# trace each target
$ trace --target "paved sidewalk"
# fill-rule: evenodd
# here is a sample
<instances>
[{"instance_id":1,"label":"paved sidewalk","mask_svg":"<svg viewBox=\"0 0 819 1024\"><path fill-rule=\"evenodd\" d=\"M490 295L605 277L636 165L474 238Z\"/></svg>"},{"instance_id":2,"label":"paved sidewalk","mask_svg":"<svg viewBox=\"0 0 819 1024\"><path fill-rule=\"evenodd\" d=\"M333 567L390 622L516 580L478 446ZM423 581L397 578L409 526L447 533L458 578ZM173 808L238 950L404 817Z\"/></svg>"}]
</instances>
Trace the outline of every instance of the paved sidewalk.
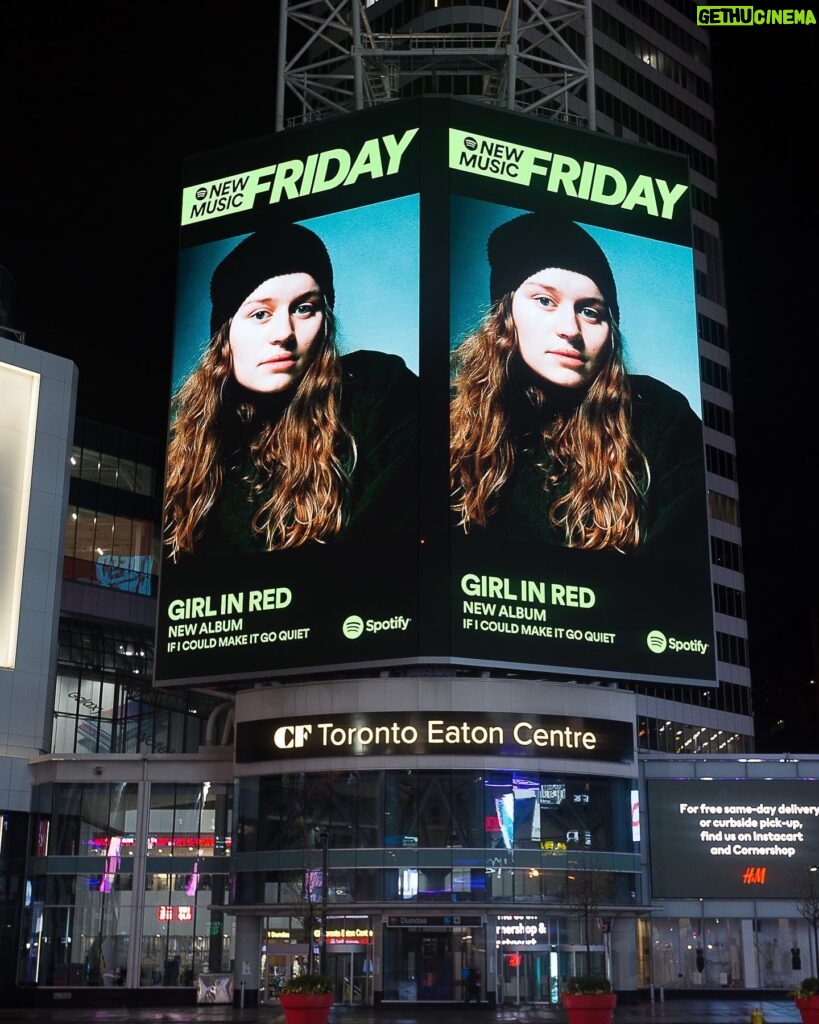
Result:
<instances>
[{"instance_id":1,"label":"paved sidewalk","mask_svg":"<svg viewBox=\"0 0 819 1024\"><path fill-rule=\"evenodd\" d=\"M184 1008L77 1008L0 1009L0 1024L33 1024L38 1021L53 1024L207 1024L284 1024L281 1009L272 1006L241 1010L226 1006L215 1005ZM329 1024L479 1024L566 1024L566 1014L562 1008L539 1004L513 1005L494 1008L470 1006L406 1006L394 1004L383 1004L375 1008L336 1006L331 1010ZM674 999L663 1002L646 1002L618 1006L614 1015L614 1024L751 1024L751 1013L761 1009L765 1024L799 1024L801 1017L793 1002L784 997L780 1000L694 999Z\"/></svg>"}]
</instances>

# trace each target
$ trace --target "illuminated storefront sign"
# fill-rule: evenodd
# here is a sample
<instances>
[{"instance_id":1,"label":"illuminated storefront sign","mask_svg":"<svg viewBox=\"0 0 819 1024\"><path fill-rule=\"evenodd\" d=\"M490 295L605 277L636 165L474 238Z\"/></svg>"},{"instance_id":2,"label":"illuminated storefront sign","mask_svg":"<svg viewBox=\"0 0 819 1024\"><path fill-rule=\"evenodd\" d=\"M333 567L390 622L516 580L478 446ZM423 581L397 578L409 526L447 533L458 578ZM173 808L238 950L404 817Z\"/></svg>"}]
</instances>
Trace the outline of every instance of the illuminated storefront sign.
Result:
<instances>
[{"instance_id":1,"label":"illuminated storefront sign","mask_svg":"<svg viewBox=\"0 0 819 1024\"><path fill-rule=\"evenodd\" d=\"M549 930L547 921L535 915L498 915L495 932L496 938L495 944L498 949L508 946L519 948L527 946L533 946L549 942Z\"/></svg>"},{"instance_id":2,"label":"illuminated storefront sign","mask_svg":"<svg viewBox=\"0 0 819 1024\"><path fill-rule=\"evenodd\" d=\"M180 922L181 923L191 922L193 919L193 906L183 906L161 905L156 908L158 921L164 923Z\"/></svg>"},{"instance_id":3,"label":"illuminated storefront sign","mask_svg":"<svg viewBox=\"0 0 819 1024\"><path fill-rule=\"evenodd\" d=\"M451 712L446 714L414 713L378 713L263 720L237 723L236 761L242 763L291 758L325 757L329 755L418 754L434 753L486 755L490 754L619 762L629 762L633 756L633 728L631 723L574 717L537 715L517 716L503 713Z\"/></svg>"},{"instance_id":4,"label":"illuminated storefront sign","mask_svg":"<svg viewBox=\"0 0 819 1024\"><path fill-rule=\"evenodd\" d=\"M429 928L476 927L482 925L482 918L478 915L388 915L384 922L387 927L394 928L420 927Z\"/></svg>"},{"instance_id":5,"label":"illuminated storefront sign","mask_svg":"<svg viewBox=\"0 0 819 1024\"><path fill-rule=\"evenodd\" d=\"M193 835L162 835L152 834L147 837L146 844L149 853L161 852L166 849L206 851L208 854L212 853L218 856L231 850L232 836L215 836L211 834ZM111 844L113 840L101 834L86 841L88 846L100 852ZM135 845L135 838L133 834L126 834L118 838L118 850L132 849Z\"/></svg>"},{"instance_id":6,"label":"illuminated storefront sign","mask_svg":"<svg viewBox=\"0 0 819 1024\"><path fill-rule=\"evenodd\" d=\"M348 944L356 944L367 945L373 943L373 933L372 929L364 928L328 928L325 933L325 941L327 945ZM321 934L320 929L314 930L314 938L320 942Z\"/></svg>"}]
</instances>

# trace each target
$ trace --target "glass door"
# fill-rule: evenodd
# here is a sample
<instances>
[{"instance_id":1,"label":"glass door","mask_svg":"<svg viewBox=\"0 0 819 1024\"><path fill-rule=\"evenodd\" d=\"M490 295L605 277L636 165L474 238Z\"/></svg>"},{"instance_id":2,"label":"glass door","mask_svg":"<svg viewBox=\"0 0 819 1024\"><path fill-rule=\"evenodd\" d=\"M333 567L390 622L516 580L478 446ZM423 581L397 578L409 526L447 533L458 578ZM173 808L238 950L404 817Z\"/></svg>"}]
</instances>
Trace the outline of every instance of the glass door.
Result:
<instances>
[{"instance_id":1,"label":"glass door","mask_svg":"<svg viewBox=\"0 0 819 1024\"><path fill-rule=\"evenodd\" d=\"M265 1006L278 1001L281 987L284 982L293 976L307 971L307 955L303 953L298 953L263 952L261 959L260 986L260 1003Z\"/></svg>"},{"instance_id":2,"label":"glass door","mask_svg":"<svg viewBox=\"0 0 819 1024\"><path fill-rule=\"evenodd\" d=\"M499 986L498 998L500 1002L508 1004L529 1003L556 1003L558 999L558 957L555 952L531 951L505 951L500 953L498 966Z\"/></svg>"},{"instance_id":3,"label":"glass door","mask_svg":"<svg viewBox=\"0 0 819 1024\"><path fill-rule=\"evenodd\" d=\"M585 946L570 946L560 951L558 955L559 975L562 989L569 977L581 975L591 975L606 976L605 950L600 947L591 947L590 958Z\"/></svg>"},{"instance_id":4,"label":"glass door","mask_svg":"<svg viewBox=\"0 0 819 1024\"><path fill-rule=\"evenodd\" d=\"M327 972L333 980L336 1003L344 1005L372 1005L372 957L371 947L362 946L355 950L328 951L327 960Z\"/></svg>"}]
</instances>

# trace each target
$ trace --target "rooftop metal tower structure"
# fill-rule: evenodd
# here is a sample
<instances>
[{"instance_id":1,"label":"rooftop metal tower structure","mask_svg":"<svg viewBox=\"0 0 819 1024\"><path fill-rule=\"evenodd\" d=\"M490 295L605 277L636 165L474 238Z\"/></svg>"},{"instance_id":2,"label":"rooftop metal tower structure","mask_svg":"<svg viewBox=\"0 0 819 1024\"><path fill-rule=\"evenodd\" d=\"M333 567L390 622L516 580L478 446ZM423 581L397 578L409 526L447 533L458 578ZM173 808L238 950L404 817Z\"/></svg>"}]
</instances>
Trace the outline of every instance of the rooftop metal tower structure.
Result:
<instances>
[{"instance_id":1,"label":"rooftop metal tower structure","mask_svg":"<svg viewBox=\"0 0 819 1024\"><path fill-rule=\"evenodd\" d=\"M281 0L275 119L276 131L416 95L454 95L478 100L496 107L596 127L591 0L481 0L465 5L446 0Z\"/></svg>"}]
</instances>

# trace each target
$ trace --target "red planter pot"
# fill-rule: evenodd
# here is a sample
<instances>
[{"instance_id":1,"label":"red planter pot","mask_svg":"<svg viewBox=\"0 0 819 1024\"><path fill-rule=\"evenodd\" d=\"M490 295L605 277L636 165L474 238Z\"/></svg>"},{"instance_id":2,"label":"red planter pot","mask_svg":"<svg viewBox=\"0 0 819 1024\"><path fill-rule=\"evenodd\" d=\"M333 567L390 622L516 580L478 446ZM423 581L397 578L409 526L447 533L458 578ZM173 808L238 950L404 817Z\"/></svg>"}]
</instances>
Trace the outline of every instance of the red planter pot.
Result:
<instances>
[{"instance_id":1,"label":"red planter pot","mask_svg":"<svg viewBox=\"0 0 819 1024\"><path fill-rule=\"evenodd\" d=\"M334 1001L333 993L326 993L306 994L292 993L280 995L280 1004L283 1010L286 1024L327 1024L330 1009Z\"/></svg>"},{"instance_id":2,"label":"red planter pot","mask_svg":"<svg viewBox=\"0 0 819 1024\"><path fill-rule=\"evenodd\" d=\"M795 1005L799 1009L803 1024L819 1024L819 995L795 998Z\"/></svg>"},{"instance_id":3,"label":"red planter pot","mask_svg":"<svg viewBox=\"0 0 819 1024\"><path fill-rule=\"evenodd\" d=\"M563 1005L567 1012L569 1024L611 1024L617 1000L616 994L583 995L574 995L563 992L562 999Z\"/></svg>"}]
</instances>

